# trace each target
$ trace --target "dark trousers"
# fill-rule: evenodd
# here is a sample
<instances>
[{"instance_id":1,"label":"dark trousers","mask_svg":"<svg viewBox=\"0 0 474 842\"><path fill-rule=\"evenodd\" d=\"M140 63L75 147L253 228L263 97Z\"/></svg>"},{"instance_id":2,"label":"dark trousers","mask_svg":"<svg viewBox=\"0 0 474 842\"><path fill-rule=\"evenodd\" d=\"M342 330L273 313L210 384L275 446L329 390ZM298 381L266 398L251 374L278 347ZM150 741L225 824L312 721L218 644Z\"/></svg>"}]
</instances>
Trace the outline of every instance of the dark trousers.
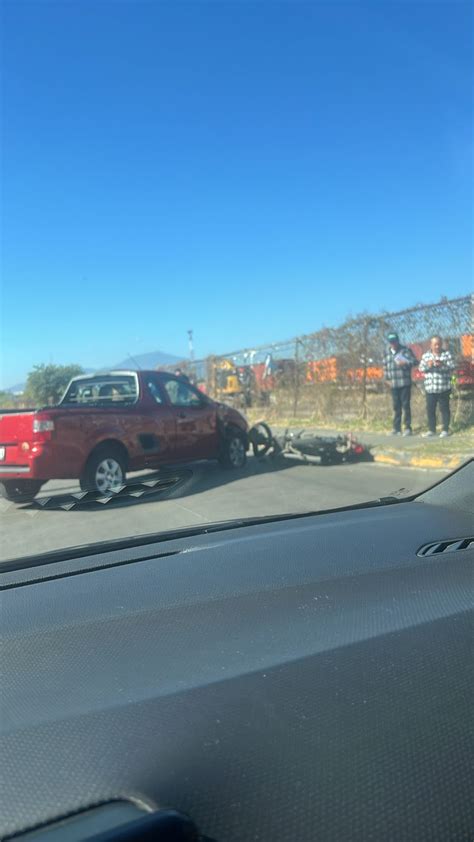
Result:
<instances>
[{"instance_id":1,"label":"dark trousers","mask_svg":"<svg viewBox=\"0 0 474 842\"><path fill-rule=\"evenodd\" d=\"M393 388L392 389L392 398L394 415L393 418L393 429L399 433L401 430L402 410L405 429L411 429L411 407L410 403L411 395L411 385Z\"/></svg>"},{"instance_id":2,"label":"dark trousers","mask_svg":"<svg viewBox=\"0 0 474 842\"><path fill-rule=\"evenodd\" d=\"M436 432L436 412L438 404L440 409L442 422L442 429L448 431L450 422L450 391L445 391L440 393L426 393L426 398L428 425L430 431L434 433Z\"/></svg>"}]
</instances>

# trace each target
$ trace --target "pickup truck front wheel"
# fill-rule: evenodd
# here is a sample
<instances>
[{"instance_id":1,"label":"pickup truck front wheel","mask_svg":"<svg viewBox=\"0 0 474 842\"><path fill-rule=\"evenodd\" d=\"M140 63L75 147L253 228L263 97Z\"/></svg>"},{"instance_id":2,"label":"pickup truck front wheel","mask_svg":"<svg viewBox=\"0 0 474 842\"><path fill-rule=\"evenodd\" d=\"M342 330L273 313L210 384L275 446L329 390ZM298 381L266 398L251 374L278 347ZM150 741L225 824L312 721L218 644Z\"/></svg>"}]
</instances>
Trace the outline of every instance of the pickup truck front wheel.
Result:
<instances>
[{"instance_id":1,"label":"pickup truck front wheel","mask_svg":"<svg viewBox=\"0 0 474 842\"><path fill-rule=\"evenodd\" d=\"M81 489L85 491L91 491L104 495L116 493L126 483L126 477L125 460L122 454L117 450L113 450L101 449L91 455L88 461L83 474L80 480Z\"/></svg>"},{"instance_id":2,"label":"pickup truck front wheel","mask_svg":"<svg viewBox=\"0 0 474 842\"><path fill-rule=\"evenodd\" d=\"M244 466L246 462L246 444L244 436L238 430L230 429L224 435L221 442L221 450L219 458L220 464L226 468L240 468Z\"/></svg>"},{"instance_id":3,"label":"pickup truck front wheel","mask_svg":"<svg viewBox=\"0 0 474 842\"><path fill-rule=\"evenodd\" d=\"M0 496L12 502L25 503L30 502L36 496L44 482L33 480L5 480L0 483Z\"/></svg>"}]
</instances>

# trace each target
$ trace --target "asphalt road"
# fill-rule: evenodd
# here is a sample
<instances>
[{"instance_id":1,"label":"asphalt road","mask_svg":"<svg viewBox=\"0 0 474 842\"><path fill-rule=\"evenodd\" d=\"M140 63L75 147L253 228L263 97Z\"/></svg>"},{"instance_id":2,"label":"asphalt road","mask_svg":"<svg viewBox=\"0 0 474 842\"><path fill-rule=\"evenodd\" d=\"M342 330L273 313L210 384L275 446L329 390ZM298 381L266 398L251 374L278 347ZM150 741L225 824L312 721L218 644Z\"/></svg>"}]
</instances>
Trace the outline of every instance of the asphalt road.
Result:
<instances>
[{"instance_id":1,"label":"asphalt road","mask_svg":"<svg viewBox=\"0 0 474 842\"><path fill-rule=\"evenodd\" d=\"M192 464L192 476L179 488L167 493L165 497L155 496L140 500L114 501L109 504L71 510L45 510L30 506L19 506L0 499L0 561L56 549L242 517L327 509L371 500L399 492L403 495L420 491L442 478L444 472L398 468L371 463L322 467L318 464L307 465L290 458L278 460L276 464L269 459L258 461L251 457L244 469L227 472L214 463ZM40 491L42 497L78 490L78 485L65 482L50 482Z\"/></svg>"}]
</instances>

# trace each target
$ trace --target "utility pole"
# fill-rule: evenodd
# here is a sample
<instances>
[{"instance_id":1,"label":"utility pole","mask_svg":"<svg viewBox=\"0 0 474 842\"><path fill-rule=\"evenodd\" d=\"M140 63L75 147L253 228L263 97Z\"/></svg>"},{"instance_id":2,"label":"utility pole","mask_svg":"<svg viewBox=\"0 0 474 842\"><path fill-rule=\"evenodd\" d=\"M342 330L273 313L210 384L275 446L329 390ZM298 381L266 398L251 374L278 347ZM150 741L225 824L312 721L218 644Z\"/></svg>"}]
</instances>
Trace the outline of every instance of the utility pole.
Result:
<instances>
[{"instance_id":1,"label":"utility pole","mask_svg":"<svg viewBox=\"0 0 474 842\"><path fill-rule=\"evenodd\" d=\"M195 362L194 361L194 356L193 335L193 330L191 329L187 331L188 335L189 345L189 354L191 363Z\"/></svg>"},{"instance_id":2,"label":"utility pole","mask_svg":"<svg viewBox=\"0 0 474 842\"><path fill-rule=\"evenodd\" d=\"M190 329L186 332L188 333L189 349L190 367L191 373L192 381L193 383L195 379L194 362L194 354L193 335L193 331L194 330Z\"/></svg>"}]
</instances>

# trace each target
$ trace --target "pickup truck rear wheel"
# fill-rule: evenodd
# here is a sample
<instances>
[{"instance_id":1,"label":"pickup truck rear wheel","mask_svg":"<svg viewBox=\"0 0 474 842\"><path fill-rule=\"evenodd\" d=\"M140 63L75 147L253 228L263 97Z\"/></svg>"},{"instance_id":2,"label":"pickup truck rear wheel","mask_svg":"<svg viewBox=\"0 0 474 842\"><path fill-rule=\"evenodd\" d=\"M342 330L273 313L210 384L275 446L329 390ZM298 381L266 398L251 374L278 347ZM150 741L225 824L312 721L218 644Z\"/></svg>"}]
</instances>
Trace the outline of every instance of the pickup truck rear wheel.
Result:
<instances>
[{"instance_id":1,"label":"pickup truck rear wheel","mask_svg":"<svg viewBox=\"0 0 474 842\"><path fill-rule=\"evenodd\" d=\"M116 493L126 483L126 478L125 459L118 449L108 449L104 448L93 453L90 457L87 463L83 474L80 480L81 489L85 491L91 491L104 495Z\"/></svg>"},{"instance_id":2,"label":"pickup truck rear wheel","mask_svg":"<svg viewBox=\"0 0 474 842\"><path fill-rule=\"evenodd\" d=\"M221 450L219 461L222 466L228 468L240 468L244 466L246 462L246 444L244 436L237 430L227 430L222 439Z\"/></svg>"},{"instance_id":3,"label":"pickup truck rear wheel","mask_svg":"<svg viewBox=\"0 0 474 842\"><path fill-rule=\"evenodd\" d=\"M30 502L36 496L44 482L33 480L5 480L0 483L0 496L12 502L25 503Z\"/></svg>"}]
</instances>

